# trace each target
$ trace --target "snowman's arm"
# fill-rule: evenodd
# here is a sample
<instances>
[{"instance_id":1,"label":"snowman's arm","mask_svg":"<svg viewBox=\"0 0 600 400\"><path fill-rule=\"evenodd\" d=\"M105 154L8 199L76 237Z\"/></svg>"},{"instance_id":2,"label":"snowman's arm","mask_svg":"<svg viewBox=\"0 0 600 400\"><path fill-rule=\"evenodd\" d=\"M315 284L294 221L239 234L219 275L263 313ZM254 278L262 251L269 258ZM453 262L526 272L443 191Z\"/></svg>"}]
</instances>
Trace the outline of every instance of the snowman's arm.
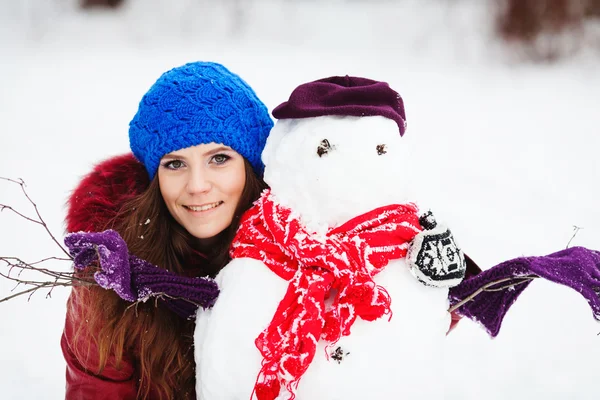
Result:
<instances>
[{"instance_id":1,"label":"snowman's arm","mask_svg":"<svg viewBox=\"0 0 600 400\"><path fill-rule=\"evenodd\" d=\"M534 257L519 257L499 264L463 282L450 290L449 296L452 306L462 315L481 323L492 337L498 334L503 319L508 310L534 278L540 278L572 288L582 295L591 307L595 319L600 320L600 252L580 247L573 247L546 256Z\"/></svg>"}]
</instances>

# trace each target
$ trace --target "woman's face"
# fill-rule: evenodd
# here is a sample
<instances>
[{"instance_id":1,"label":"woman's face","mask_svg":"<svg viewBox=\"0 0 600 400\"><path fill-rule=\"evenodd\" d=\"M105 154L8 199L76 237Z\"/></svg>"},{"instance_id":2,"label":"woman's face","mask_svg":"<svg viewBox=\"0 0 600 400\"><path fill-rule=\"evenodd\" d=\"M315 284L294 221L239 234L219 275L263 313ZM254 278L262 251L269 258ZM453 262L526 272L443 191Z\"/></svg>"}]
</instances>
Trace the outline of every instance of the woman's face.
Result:
<instances>
[{"instance_id":1,"label":"woman's face","mask_svg":"<svg viewBox=\"0 0 600 400\"><path fill-rule=\"evenodd\" d=\"M244 160L241 155L229 147L221 144L211 143L195 146L175 151L164 156L161 160L158 171L158 175L160 190L165 203L169 211L176 221L181 225L192 235L205 243L210 243L210 239L215 237L230 225L244 189L246 176Z\"/></svg>"}]
</instances>

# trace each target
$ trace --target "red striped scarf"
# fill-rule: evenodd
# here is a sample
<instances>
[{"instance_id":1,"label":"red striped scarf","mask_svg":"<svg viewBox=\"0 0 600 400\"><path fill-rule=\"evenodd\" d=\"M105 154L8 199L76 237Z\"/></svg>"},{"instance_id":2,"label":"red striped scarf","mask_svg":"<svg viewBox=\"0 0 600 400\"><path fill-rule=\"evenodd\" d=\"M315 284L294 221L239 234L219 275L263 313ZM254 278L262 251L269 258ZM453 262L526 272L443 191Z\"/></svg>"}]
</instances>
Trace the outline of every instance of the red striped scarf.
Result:
<instances>
[{"instance_id":1,"label":"red striped scarf","mask_svg":"<svg viewBox=\"0 0 600 400\"><path fill-rule=\"evenodd\" d=\"M370 322L388 314L391 319L390 297L386 290L373 281L373 276L381 271L390 260L405 257L410 242L422 229L418 221L416 204L385 206L356 217L336 228L330 229L323 238L308 232L291 210L280 205L273 200L271 193L267 190L243 218L230 252L232 258L248 257L260 260L279 276L290 282L287 291L269 325L254 341L264 360L251 397L255 394L258 400L274 400L279 394L283 385L290 394L290 399L294 400L297 385L314 357L319 339L323 339L332 344L350 333L350 329L357 317ZM336 293L331 306L326 308L325 301L330 292Z\"/></svg>"}]
</instances>

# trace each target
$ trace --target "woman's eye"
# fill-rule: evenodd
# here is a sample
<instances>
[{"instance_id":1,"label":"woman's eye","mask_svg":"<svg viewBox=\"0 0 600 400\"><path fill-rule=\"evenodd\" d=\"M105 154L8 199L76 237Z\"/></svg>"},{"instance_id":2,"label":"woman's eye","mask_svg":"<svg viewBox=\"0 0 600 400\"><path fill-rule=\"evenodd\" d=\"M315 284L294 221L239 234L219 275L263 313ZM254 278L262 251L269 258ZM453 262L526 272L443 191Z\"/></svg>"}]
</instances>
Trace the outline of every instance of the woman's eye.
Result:
<instances>
[{"instance_id":1,"label":"woman's eye","mask_svg":"<svg viewBox=\"0 0 600 400\"><path fill-rule=\"evenodd\" d=\"M213 156L212 161L216 164L222 164L229 160L231 158L227 155L223 154L218 154Z\"/></svg>"},{"instance_id":2,"label":"woman's eye","mask_svg":"<svg viewBox=\"0 0 600 400\"><path fill-rule=\"evenodd\" d=\"M182 161L180 160L173 160L164 164L165 167L169 169L173 169L174 170L182 168L184 165Z\"/></svg>"}]
</instances>

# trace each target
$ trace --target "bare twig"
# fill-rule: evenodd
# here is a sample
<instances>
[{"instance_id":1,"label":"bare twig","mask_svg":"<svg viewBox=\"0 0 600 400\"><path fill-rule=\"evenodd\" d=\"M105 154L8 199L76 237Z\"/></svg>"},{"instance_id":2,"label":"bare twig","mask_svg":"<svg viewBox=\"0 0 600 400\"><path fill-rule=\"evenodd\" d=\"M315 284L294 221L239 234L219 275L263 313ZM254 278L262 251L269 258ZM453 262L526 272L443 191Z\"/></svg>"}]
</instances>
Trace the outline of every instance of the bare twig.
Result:
<instances>
[{"instance_id":1,"label":"bare twig","mask_svg":"<svg viewBox=\"0 0 600 400\"><path fill-rule=\"evenodd\" d=\"M502 291L511 287L513 287L522 283L528 282L539 277L536 275L529 275L531 276L519 277L514 277L509 279L515 279L515 282L505 285L495 288L497 287L491 287L486 289L485 291L488 292L495 292ZM493 282L496 284L502 283L500 282Z\"/></svg>"},{"instance_id":2,"label":"bare twig","mask_svg":"<svg viewBox=\"0 0 600 400\"><path fill-rule=\"evenodd\" d=\"M0 261L4 261L10 269L8 273L0 272L0 276L8 280L16 282L15 287L10 291L13 292L21 285L27 286L28 288L3 298L0 298L0 303L22 295L29 294L29 299L38 290L48 288L49 290L45 297L51 297L52 290L56 287L88 286L97 284L92 279L78 276L75 271L67 272L63 272L34 266L49 261L67 261L71 262L73 260L56 257L51 257L31 263L26 262L16 257L0 257ZM51 280L35 279L29 280L22 277L22 272L28 270L33 271L51 277ZM18 269L18 273L13 276L13 269Z\"/></svg>"},{"instance_id":3,"label":"bare twig","mask_svg":"<svg viewBox=\"0 0 600 400\"><path fill-rule=\"evenodd\" d=\"M71 259L67 259L52 257L37 261L32 263L26 262L16 257L0 257L0 261L3 261L10 267L9 272L9 276L13 269L19 269L18 278L11 277L8 279L18 279L23 271L27 270L31 270L56 278L63 278L71 280L82 280L73 272L64 272L42 268L35 266L34 265L53 260L67 261L71 262Z\"/></svg>"},{"instance_id":4,"label":"bare twig","mask_svg":"<svg viewBox=\"0 0 600 400\"><path fill-rule=\"evenodd\" d=\"M46 295L48 298L53 288L58 287L90 286L97 284L94 282L83 283L83 282L75 284L73 281L60 282L56 281L48 281L44 282L40 281L18 281L15 287L11 292L21 285L32 285L32 287L13 294L0 299L0 303L7 301L12 299L29 293L28 301L34 293L38 290L46 288L50 289L49 293ZM0 275L6 278L7 276L1 273Z\"/></svg>"},{"instance_id":5,"label":"bare twig","mask_svg":"<svg viewBox=\"0 0 600 400\"><path fill-rule=\"evenodd\" d=\"M483 286L473 293L448 309L448 312L452 312L456 310L465 304L473 299L478 295L483 292L490 292L502 290L530 281L539 277L536 275L528 275L521 277L511 277L500 279L496 281L491 282ZM517 280L507 285L504 285L500 287L493 287L504 283Z\"/></svg>"},{"instance_id":6,"label":"bare twig","mask_svg":"<svg viewBox=\"0 0 600 400\"><path fill-rule=\"evenodd\" d=\"M155 306L158 306L158 300L170 299L171 300L180 300L185 301L197 307L201 307L201 305L191 300L182 297L178 297L172 296L162 292L157 293L151 293L148 297L136 301L127 307L127 309L132 307L136 307L136 313L137 311L137 306L140 304L145 302L150 299L154 299L155 303Z\"/></svg>"},{"instance_id":7,"label":"bare twig","mask_svg":"<svg viewBox=\"0 0 600 400\"><path fill-rule=\"evenodd\" d=\"M31 199L27 192L25 188L25 183L22 179L16 180L4 177L0 177L0 179L17 184L20 186L23 193L27 199L33 206L37 216L38 220L28 217L18 212L13 208L4 204L0 204L0 210L8 209L14 212L25 219L38 224L42 225L51 238L54 242L61 250L65 254L70 258L68 251L60 244L52 233L49 229L46 223L42 217L40 213L36 203Z\"/></svg>"},{"instance_id":8,"label":"bare twig","mask_svg":"<svg viewBox=\"0 0 600 400\"><path fill-rule=\"evenodd\" d=\"M13 208L13 207L0 203L0 211L4 211L5 209L13 212L19 216L31 222L42 225L40 222L35 220L31 218L26 216Z\"/></svg>"},{"instance_id":9,"label":"bare twig","mask_svg":"<svg viewBox=\"0 0 600 400\"><path fill-rule=\"evenodd\" d=\"M11 299L28 293L33 292L39 289L39 287L35 287L19 292L18 292L10 296L0 299L0 303L1 302L7 301Z\"/></svg>"},{"instance_id":10,"label":"bare twig","mask_svg":"<svg viewBox=\"0 0 600 400\"><path fill-rule=\"evenodd\" d=\"M572 240L574 239L579 230L584 229L581 227L574 225L573 224L574 232L572 236L568 242L566 248L568 249Z\"/></svg>"},{"instance_id":11,"label":"bare twig","mask_svg":"<svg viewBox=\"0 0 600 400\"><path fill-rule=\"evenodd\" d=\"M8 273L0 272L0 276L16 283L15 287L10 291L13 292L21 286L26 286L27 288L0 299L0 303L10 300L16 297L28 294L28 299L40 289L50 289L45 297L51 297L52 291L55 287L85 286L95 284L93 280L80 277L74 271L70 272L62 272L58 270L49 269L41 267L41 265L50 262L67 262L72 263L73 259L70 255L51 232L48 227L45 221L42 217L36 204L30 197L25 188L25 182L21 179L18 180L2 177L0 179L19 185L23 193L34 209L38 219L30 217L10 206L6 204L0 204L0 211L4 210L8 210L28 221L42 226L53 241L67 257L49 257L33 262L27 262L17 257L4 256L0 256L0 261L3 261L8 266ZM37 273L50 278L34 279L27 279L23 277L23 271L34 271ZM14 270L19 271L14 274Z\"/></svg>"},{"instance_id":12,"label":"bare twig","mask_svg":"<svg viewBox=\"0 0 600 400\"><path fill-rule=\"evenodd\" d=\"M72 258L67 258L53 257L49 257L29 264L31 266L48 261L52 260L61 261L67 261L71 262L73 261Z\"/></svg>"}]
</instances>

